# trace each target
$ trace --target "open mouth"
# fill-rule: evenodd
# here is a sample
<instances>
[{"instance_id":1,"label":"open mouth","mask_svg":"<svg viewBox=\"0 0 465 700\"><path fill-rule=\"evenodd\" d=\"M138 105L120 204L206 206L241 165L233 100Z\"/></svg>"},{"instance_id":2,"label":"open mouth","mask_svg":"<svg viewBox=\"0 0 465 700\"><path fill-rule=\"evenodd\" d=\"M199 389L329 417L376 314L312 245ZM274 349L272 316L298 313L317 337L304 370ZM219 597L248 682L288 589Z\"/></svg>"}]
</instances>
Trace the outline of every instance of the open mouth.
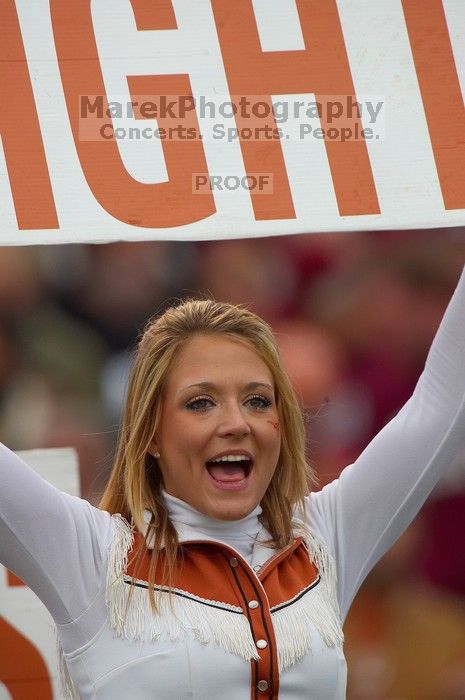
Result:
<instances>
[{"instance_id":1,"label":"open mouth","mask_svg":"<svg viewBox=\"0 0 465 700\"><path fill-rule=\"evenodd\" d=\"M249 477L253 467L253 460L251 456L247 455L222 455L206 462L206 467L209 474L216 484L222 488L238 488L244 485Z\"/></svg>"}]
</instances>

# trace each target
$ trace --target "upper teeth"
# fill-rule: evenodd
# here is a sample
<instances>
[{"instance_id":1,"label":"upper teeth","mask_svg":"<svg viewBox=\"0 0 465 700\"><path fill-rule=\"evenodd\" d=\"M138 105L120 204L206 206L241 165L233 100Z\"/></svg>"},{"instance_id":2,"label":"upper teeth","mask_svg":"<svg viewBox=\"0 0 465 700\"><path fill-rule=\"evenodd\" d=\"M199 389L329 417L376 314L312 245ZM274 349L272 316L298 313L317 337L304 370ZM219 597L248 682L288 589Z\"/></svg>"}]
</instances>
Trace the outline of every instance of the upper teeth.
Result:
<instances>
[{"instance_id":1,"label":"upper teeth","mask_svg":"<svg viewBox=\"0 0 465 700\"><path fill-rule=\"evenodd\" d=\"M228 455L220 457L219 457L212 460L210 461L217 462L230 462L245 461L249 461L249 457L245 455Z\"/></svg>"}]
</instances>

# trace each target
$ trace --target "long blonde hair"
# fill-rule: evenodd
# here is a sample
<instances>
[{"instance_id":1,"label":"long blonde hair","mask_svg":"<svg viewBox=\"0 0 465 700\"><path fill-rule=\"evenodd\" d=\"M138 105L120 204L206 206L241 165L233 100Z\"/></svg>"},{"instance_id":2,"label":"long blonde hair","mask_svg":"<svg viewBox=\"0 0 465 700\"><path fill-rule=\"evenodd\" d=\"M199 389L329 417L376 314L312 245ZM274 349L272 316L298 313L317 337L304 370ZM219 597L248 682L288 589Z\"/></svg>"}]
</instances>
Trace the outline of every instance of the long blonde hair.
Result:
<instances>
[{"instance_id":1,"label":"long blonde hair","mask_svg":"<svg viewBox=\"0 0 465 700\"><path fill-rule=\"evenodd\" d=\"M152 514L146 538L152 537L154 543L149 570L149 591L151 604L155 607L153 584L158 557L163 546L165 565L165 575L168 586L174 570L179 547L176 531L170 520L161 492L163 484L157 461L148 451L159 425L167 376L179 349L191 338L200 334L221 334L246 343L254 349L270 370L274 381L281 428L281 449L276 469L261 503L263 521L271 535L270 545L280 549L290 542L292 537L292 512L297 505L303 506L303 499L315 477L305 458L305 434L303 417L295 392L282 366L277 345L270 326L255 314L240 306L208 300L191 299L168 309L160 316L148 324L139 343L128 386L125 406L114 465L99 507L111 513L119 513L140 530L145 529L144 510L148 509ZM138 553L140 562L143 552L142 547Z\"/></svg>"}]
</instances>

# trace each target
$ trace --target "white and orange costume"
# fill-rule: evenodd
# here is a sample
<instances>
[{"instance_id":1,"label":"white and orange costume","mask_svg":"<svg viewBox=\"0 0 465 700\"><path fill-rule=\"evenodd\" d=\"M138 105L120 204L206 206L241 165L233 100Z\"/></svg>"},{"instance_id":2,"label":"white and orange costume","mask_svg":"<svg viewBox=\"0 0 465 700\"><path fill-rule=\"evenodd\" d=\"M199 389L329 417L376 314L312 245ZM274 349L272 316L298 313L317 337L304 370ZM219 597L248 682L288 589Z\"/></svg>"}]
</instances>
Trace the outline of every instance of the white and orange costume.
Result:
<instances>
[{"instance_id":1,"label":"white and orange costume","mask_svg":"<svg viewBox=\"0 0 465 700\"><path fill-rule=\"evenodd\" d=\"M408 525L457 452L465 446L465 277L464 273L431 348L424 371L410 400L339 479L306 498L306 522L295 522L295 540L282 551L273 551L263 543L269 535L259 522L259 507L244 519L233 523L210 520L176 498L165 495L170 515L178 531L182 552L171 596L161 584L157 592L158 614L151 613L146 586L149 550L137 575L137 583L128 613L124 614L129 581L134 573L128 565L129 555L144 534L133 531L119 516L112 516L47 484L5 447L0 450L0 559L35 591L55 619L64 660L63 673L68 695L84 699L188 700L279 700L342 700L345 696L346 666L342 649L342 623L355 594L371 568Z\"/></svg>"}]
</instances>

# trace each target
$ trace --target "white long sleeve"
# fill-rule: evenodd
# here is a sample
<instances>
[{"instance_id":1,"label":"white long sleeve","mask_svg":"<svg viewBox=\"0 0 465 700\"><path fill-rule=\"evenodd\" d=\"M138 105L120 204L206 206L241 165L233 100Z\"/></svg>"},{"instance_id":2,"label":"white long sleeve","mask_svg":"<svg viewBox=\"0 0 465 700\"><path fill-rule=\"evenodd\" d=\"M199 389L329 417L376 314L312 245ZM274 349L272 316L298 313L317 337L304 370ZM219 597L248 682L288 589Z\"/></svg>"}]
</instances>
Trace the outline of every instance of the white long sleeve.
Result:
<instances>
[{"instance_id":1,"label":"white long sleeve","mask_svg":"<svg viewBox=\"0 0 465 700\"><path fill-rule=\"evenodd\" d=\"M27 465L5 446L0 444L0 561L25 581L44 603L57 623L65 623L78 617L98 594L97 584L102 580L102 568L105 564L105 553L111 530L111 520L110 515L93 507L86 501L62 492L41 478Z\"/></svg>"},{"instance_id":2,"label":"white long sleeve","mask_svg":"<svg viewBox=\"0 0 465 700\"><path fill-rule=\"evenodd\" d=\"M344 470L338 479L309 497L308 509L309 525L321 534L333 551L337 565L339 601L343 620L359 587L372 567L410 523L443 473L461 448L465 447L465 269L431 346L424 370L410 399L399 412L372 441L355 462Z\"/></svg>"}]
</instances>

